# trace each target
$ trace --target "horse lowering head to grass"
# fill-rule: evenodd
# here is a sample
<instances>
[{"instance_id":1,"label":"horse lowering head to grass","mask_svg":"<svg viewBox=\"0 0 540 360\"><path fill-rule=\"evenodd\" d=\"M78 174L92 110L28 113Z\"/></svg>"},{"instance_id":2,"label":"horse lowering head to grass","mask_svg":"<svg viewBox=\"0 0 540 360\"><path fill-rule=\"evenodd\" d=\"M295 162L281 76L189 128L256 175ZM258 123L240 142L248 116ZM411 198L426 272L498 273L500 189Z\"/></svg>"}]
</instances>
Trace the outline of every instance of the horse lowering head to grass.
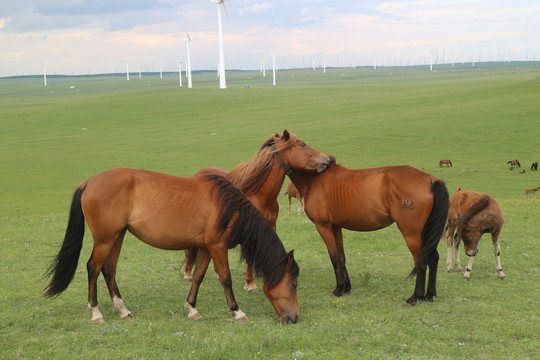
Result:
<instances>
[{"instance_id":1,"label":"horse lowering head to grass","mask_svg":"<svg viewBox=\"0 0 540 360\"><path fill-rule=\"evenodd\" d=\"M197 319L201 317L195 307L199 288L211 259L224 289L229 309L237 320L247 320L247 316L239 308L234 297L228 259L228 249L240 245L242 257L264 278L264 292L272 304L281 322L296 322L298 318L297 287L298 267L291 252L287 253L282 243L268 222L256 209L237 187L223 177L215 175L186 178L141 170L121 168L104 172L91 178L79 186L74 194L65 238L58 254L49 269L48 274L51 279L45 290L45 297L57 296L66 289L74 277L83 241L86 221L94 239L93 251L87 264L88 276L88 307L92 313L92 322L104 322L103 316L98 308L97 293L97 277L103 273L115 310L119 311L122 318L132 317L131 313L124 304L115 279L118 259L126 230L147 244L161 249L172 250L199 248L194 278L185 306L189 311L188 318Z\"/></svg>"},{"instance_id":2,"label":"horse lowering head to grass","mask_svg":"<svg viewBox=\"0 0 540 360\"><path fill-rule=\"evenodd\" d=\"M450 200L450 205L447 224L445 230L447 233L447 271L452 273L452 246L454 243L454 264L458 271L462 271L460 260L459 249L460 241L463 240L465 252L470 258L463 278L469 281L472 268L473 262L478 252L478 245L481 238L484 233L490 233L492 237L496 272L503 281L506 277L502 270L500 259L500 253L499 238L504 221L504 218L500 207L498 203L492 196L478 192L462 190L459 186Z\"/></svg>"}]
</instances>

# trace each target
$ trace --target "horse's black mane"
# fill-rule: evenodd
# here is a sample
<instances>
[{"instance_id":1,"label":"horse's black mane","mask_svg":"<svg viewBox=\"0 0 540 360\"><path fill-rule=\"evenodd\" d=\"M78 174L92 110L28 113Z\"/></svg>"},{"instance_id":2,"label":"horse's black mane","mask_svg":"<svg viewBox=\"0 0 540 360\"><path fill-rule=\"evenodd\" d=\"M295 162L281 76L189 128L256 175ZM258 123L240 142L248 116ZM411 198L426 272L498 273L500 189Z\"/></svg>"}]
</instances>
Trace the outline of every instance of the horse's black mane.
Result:
<instances>
[{"instance_id":1,"label":"horse's black mane","mask_svg":"<svg viewBox=\"0 0 540 360\"><path fill-rule=\"evenodd\" d=\"M262 276L266 284L269 288L276 286L285 275L287 268L287 253L281 241L269 223L236 186L224 177L217 175L207 175L206 178L214 183L213 189L217 189L218 200L221 205L222 211L217 224L218 231L225 232L234 216L238 212L238 216L232 227L229 242L229 249L241 244L241 259L252 265L256 275ZM292 277L298 277L300 271L297 264L294 260L290 268Z\"/></svg>"}]
</instances>

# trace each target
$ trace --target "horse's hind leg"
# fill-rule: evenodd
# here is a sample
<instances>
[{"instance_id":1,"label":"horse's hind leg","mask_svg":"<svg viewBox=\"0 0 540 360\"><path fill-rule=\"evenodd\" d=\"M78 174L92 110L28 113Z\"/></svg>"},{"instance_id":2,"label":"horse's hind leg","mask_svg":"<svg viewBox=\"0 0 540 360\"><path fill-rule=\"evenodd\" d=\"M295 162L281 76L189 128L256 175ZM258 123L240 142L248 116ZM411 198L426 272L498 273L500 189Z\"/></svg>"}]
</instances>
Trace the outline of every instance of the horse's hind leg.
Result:
<instances>
[{"instance_id":1,"label":"horse's hind leg","mask_svg":"<svg viewBox=\"0 0 540 360\"><path fill-rule=\"evenodd\" d=\"M88 279L88 308L92 314L92 321L98 323L103 323L104 319L98 307L97 294L97 279L107 259L114 242L115 241L98 241L94 240L94 247L91 256L87 263Z\"/></svg>"},{"instance_id":2,"label":"horse's hind leg","mask_svg":"<svg viewBox=\"0 0 540 360\"><path fill-rule=\"evenodd\" d=\"M446 235L447 251L447 258L446 265L448 274L449 273L453 272L452 261L452 253L454 245L454 241L453 234L455 230L455 226L451 225L448 224L445 230Z\"/></svg>"},{"instance_id":3,"label":"horse's hind leg","mask_svg":"<svg viewBox=\"0 0 540 360\"><path fill-rule=\"evenodd\" d=\"M410 251L413 257L415 263L416 275L416 280L415 289L412 296L408 299L406 301L408 304L413 305L419 300L425 300L425 284L426 280L427 264L422 257L421 250L422 252L422 241L420 235L416 236L405 236L405 240ZM430 259L425 259L429 262ZM415 275L412 272L411 275ZM438 263L438 256L437 261Z\"/></svg>"},{"instance_id":4,"label":"horse's hind leg","mask_svg":"<svg viewBox=\"0 0 540 360\"><path fill-rule=\"evenodd\" d=\"M437 270L439 259L439 252L435 249L428 260L429 272L428 282L426 294L426 300L433 301L433 298L437 295L436 288L436 278Z\"/></svg>"},{"instance_id":5,"label":"horse's hind leg","mask_svg":"<svg viewBox=\"0 0 540 360\"><path fill-rule=\"evenodd\" d=\"M198 248L195 248L191 249L187 249L185 252L186 259L185 268L185 273L183 279L184 282L191 282L192 280L192 275L191 275L193 263L194 263L197 256Z\"/></svg>"},{"instance_id":6,"label":"horse's hind leg","mask_svg":"<svg viewBox=\"0 0 540 360\"><path fill-rule=\"evenodd\" d=\"M199 287L203 280L209 265L211 258L206 248L199 248L198 253L196 259L196 265L194 273L191 288L184 306L189 310L188 317L195 320L202 318L202 317L195 308L196 304Z\"/></svg>"},{"instance_id":7,"label":"horse's hind leg","mask_svg":"<svg viewBox=\"0 0 540 360\"><path fill-rule=\"evenodd\" d=\"M244 290L246 290L249 292L254 292L258 290L258 288L254 280L253 271L253 269L252 265L248 264L247 266L246 277L246 283L244 286Z\"/></svg>"},{"instance_id":8,"label":"horse's hind leg","mask_svg":"<svg viewBox=\"0 0 540 360\"><path fill-rule=\"evenodd\" d=\"M454 265L456 269L457 272L462 272L463 270L461 266L460 257L460 251L459 251L461 240L457 233L454 236Z\"/></svg>"},{"instance_id":9,"label":"horse's hind leg","mask_svg":"<svg viewBox=\"0 0 540 360\"><path fill-rule=\"evenodd\" d=\"M500 233L494 233L493 235L492 233L493 247L495 258L495 265L496 271L499 276L502 280L505 280L506 278L505 274L503 272L500 260L500 252L499 241L498 241Z\"/></svg>"},{"instance_id":10,"label":"horse's hind leg","mask_svg":"<svg viewBox=\"0 0 540 360\"><path fill-rule=\"evenodd\" d=\"M118 239L111 250L107 259L101 270L105 279L113 305L113 310L119 312L122 319L133 317L131 312L127 309L121 296L115 279L116 274L116 270L117 264L125 233L125 230L120 234Z\"/></svg>"}]
</instances>

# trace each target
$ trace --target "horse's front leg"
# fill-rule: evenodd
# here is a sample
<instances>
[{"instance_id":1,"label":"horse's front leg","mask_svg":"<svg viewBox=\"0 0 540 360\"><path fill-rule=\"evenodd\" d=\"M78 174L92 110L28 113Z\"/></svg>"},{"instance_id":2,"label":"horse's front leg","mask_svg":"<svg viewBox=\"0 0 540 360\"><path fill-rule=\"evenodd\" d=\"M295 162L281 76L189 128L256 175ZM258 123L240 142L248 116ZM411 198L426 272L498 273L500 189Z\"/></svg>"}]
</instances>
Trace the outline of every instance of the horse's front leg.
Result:
<instances>
[{"instance_id":1,"label":"horse's front leg","mask_svg":"<svg viewBox=\"0 0 540 360\"><path fill-rule=\"evenodd\" d=\"M349 278L345 263L345 257L343 243L342 231L340 227L318 225L316 224L317 229L325 243L334 269L336 280L336 287L333 293L336 296L341 296L345 293L350 292L351 287L350 278Z\"/></svg>"},{"instance_id":2,"label":"horse's front leg","mask_svg":"<svg viewBox=\"0 0 540 360\"><path fill-rule=\"evenodd\" d=\"M195 308L196 304L199 287L203 280L209 265L211 258L206 248L199 248L196 259L196 265L193 277L192 285L185 304L184 306L189 310L188 318L196 320L200 319L202 317Z\"/></svg>"},{"instance_id":3,"label":"horse's front leg","mask_svg":"<svg viewBox=\"0 0 540 360\"><path fill-rule=\"evenodd\" d=\"M232 285L232 280L228 260L228 252L227 248L220 247L215 249L210 249L209 251L214 262L214 267L219 276L219 279L224 289L226 297L229 310L233 315L234 313L235 320L244 321L250 321L246 315L239 307L235 299L233 292Z\"/></svg>"},{"instance_id":4,"label":"horse's front leg","mask_svg":"<svg viewBox=\"0 0 540 360\"><path fill-rule=\"evenodd\" d=\"M495 257L495 265L496 271L499 276L502 280L506 280L506 276L503 272L500 260L500 252L499 241L498 241L500 233L495 233L493 234L492 235L493 245L493 249Z\"/></svg>"}]
</instances>

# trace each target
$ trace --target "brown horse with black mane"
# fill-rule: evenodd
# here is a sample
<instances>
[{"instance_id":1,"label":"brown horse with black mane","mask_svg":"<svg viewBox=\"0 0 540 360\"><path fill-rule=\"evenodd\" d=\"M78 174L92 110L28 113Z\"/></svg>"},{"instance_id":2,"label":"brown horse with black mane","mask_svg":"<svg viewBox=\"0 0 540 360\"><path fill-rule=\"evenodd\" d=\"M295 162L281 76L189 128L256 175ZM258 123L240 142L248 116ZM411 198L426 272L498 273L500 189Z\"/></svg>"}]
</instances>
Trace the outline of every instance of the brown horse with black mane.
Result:
<instances>
[{"instance_id":1,"label":"brown horse with black mane","mask_svg":"<svg viewBox=\"0 0 540 360\"><path fill-rule=\"evenodd\" d=\"M521 167L520 162L517 159L509 161L506 163L511 165L511 168L515 168L517 166L519 168Z\"/></svg>"},{"instance_id":2,"label":"brown horse with black mane","mask_svg":"<svg viewBox=\"0 0 540 360\"><path fill-rule=\"evenodd\" d=\"M94 322L104 322L103 316L98 308L97 293L97 277L102 272L109 290L114 310L119 311L122 319L132 316L121 297L115 278L117 263L126 231L152 246L167 250L176 250L197 247L199 251L194 279L185 306L189 311L188 318L197 319L201 317L195 307L199 288L211 259L224 289L229 309L237 320L249 320L239 307L234 298L227 250L241 244L241 255L264 279L263 291L272 304L281 322L296 322L298 318L297 287L298 267L291 252L287 254L282 243L267 221L246 198L239 189L223 177L215 175L187 178L141 170L120 168L104 172L91 178L79 186L74 194L65 239L47 274L51 278L44 295L50 297L58 295L66 289L74 277L80 255L85 229L85 218L94 240L93 251L87 264L89 289L88 304Z\"/></svg>"},{"instance_id":3,"label":"brown horse with black mane","mask_svg":"<svg viewBox=\"0 0 540 360\"><path fill-rule=\"evenodd\" d=\"M448 192L443 181L409 166L396 166L368 169L352 170L340 165L332 165L324 172L317 175L301 172L293 172L288 176L304 196L305 212L315 224L318 231L326 244L335 273L337 285L333 292L337 297L350 291L351 285L345 262L342 228L355 231L372 231L384 228L395 222L400 230L413 257L415 265L411 274L417 276L414 293L406 302L411 304L424 299L431 301L436 294L436 274L439 257L437 247L444 228L448 211ZM426 293L425 286L427 267L429 267L429 279Z\"/></svg>"},{"instance_id":4,"label":"brown horse with black mane","mask_svg":"<svg viewBox=\"0 0 540 360\"><path fill-rule=\"evenodd\" d=\"M238 165L230 172L221 168L212 167L199 170L194 176L199 176L207 174L218 174L226 177L240 189L268 221L275 231L279 210L278 197L282 187L286 174L292 171L304 171L312 173L319 173L325 170L330 160L328 156L311 147L285 129L282 134L276 134L264 142L252 160ZM190 281L192 266L197 252L196 248L187 250L184 281ZM252 271L248 263L245 289L249 291L257 290Z\"/></svg>"}]
</instances>

